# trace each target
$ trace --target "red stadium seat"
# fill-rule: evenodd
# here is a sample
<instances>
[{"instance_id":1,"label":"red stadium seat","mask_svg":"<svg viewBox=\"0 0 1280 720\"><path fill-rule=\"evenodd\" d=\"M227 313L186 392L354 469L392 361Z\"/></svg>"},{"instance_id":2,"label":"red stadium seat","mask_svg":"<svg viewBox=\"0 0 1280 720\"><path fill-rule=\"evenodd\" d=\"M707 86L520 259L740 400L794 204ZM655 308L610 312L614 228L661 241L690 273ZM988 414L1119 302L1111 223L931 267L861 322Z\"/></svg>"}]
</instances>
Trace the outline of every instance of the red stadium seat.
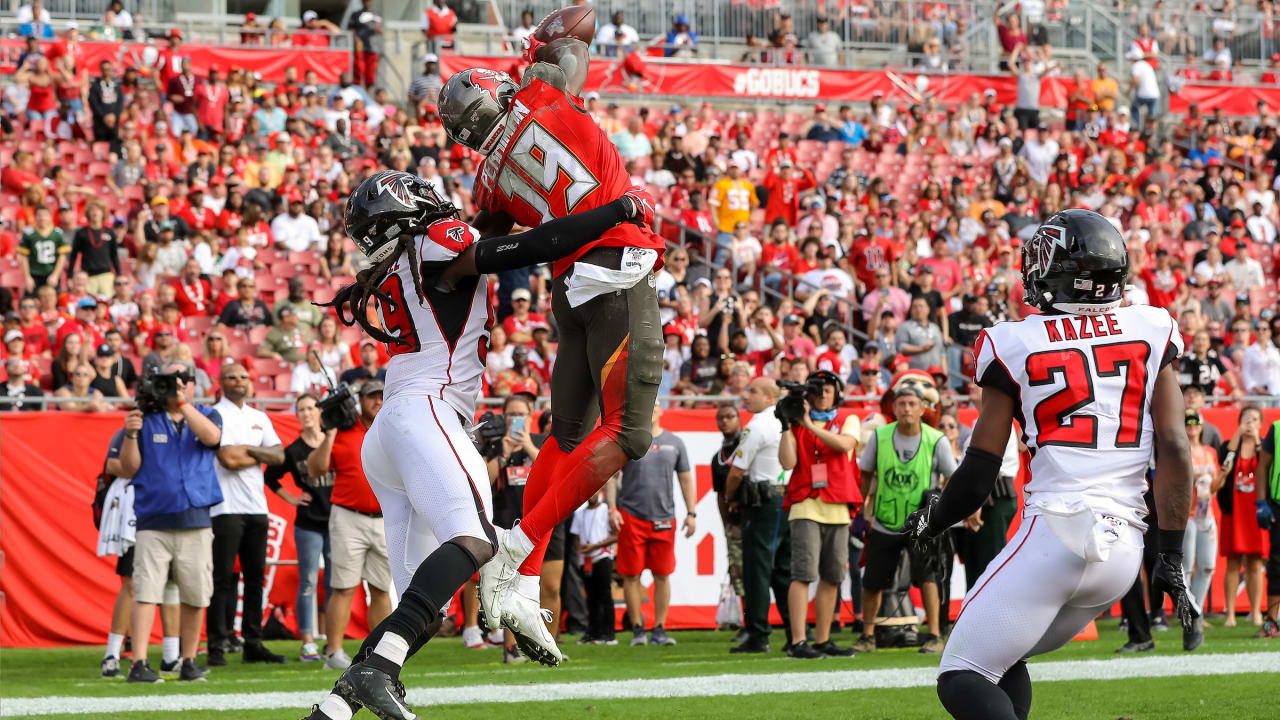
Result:
<instances>
[{"instance_id":1,"label":"red stadium seat","mask_svg":"<svg viewBox=\"0 0 1280 720\"><path fill-rule=\"evenodd\" d=\"M256 345L261 345L265 339L266 335L271 331L272 327L263 326L252 328L248 334L248 341Z\"/></svg>"}]
</instances>

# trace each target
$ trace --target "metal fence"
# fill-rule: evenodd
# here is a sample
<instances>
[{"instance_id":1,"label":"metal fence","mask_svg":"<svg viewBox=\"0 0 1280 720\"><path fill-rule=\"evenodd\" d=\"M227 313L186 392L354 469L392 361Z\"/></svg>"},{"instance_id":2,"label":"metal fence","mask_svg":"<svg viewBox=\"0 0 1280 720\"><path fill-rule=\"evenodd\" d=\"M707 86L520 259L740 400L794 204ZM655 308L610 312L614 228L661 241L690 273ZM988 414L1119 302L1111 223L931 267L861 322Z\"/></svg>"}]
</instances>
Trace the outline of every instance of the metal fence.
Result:
<instances>
[{"instance_id":1,"label":"metal fence","mask_svg":"<svg viewBox=\"0 0 1280 720\"><path fill-rule=\"evenodd\" d=\"M100 19L112 1L110 0L46 0L44 6L54 18L81 19ZM175 7L174 0L124 0L124 6L127 11L138 14L151 21L165 22L173 18Z\"/></svg>"}]
</instances>

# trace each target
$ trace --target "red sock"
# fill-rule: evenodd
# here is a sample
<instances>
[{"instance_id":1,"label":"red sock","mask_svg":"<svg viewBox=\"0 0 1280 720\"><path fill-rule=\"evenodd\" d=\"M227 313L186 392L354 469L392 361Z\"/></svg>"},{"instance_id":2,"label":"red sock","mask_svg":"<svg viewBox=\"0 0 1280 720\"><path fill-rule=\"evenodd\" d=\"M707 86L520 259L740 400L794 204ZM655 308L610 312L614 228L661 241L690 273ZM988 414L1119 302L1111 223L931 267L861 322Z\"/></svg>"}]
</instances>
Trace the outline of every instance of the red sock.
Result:
<instances>
[{"instance_id":1,"label":"red sock","mask_svg":"<svg viewBox=\"0 0 1280 720\"><path fill-rule=\"evenodd\" d=\"M561 449L558 442L553 438L549 438L539 450L539 453L532 466L525 487L523 495L522 516L527 516L546 492L553 484L558 472L558 466L562 461L570 456Z\"/></svg>"},{"instance_id":2,"label":"red sock","mask_svg":"<svg viewBox=\"0 0 1280 720\"><path fill-rule=\"evenodd\" d=\"M530 508L528 484L525 493L525 512L521 524L522 531L536 545L519 569L521 575L539 575L544 556L553 528L599 491L613 474L622 468L628 459L615 440L616 430L597 426L573 452L556 464L554 485Z\"/></svg>"}]
</instances>

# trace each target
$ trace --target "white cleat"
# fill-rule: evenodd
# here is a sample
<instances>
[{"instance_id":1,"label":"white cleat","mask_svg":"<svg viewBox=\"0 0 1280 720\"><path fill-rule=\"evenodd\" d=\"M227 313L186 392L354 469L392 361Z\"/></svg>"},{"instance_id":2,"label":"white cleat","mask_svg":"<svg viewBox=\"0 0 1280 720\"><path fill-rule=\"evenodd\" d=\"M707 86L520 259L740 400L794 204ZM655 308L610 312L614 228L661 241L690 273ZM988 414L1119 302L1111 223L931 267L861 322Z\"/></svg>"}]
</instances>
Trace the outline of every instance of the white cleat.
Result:
<instances>
[{"instance_id":1,"label":"white cleat","mask_svg":"<svg viewBox=\"0 0 1280 720\"><path fill-rule=\"evenodd\" d=\"M511 531L495 528L498 534L498 549L493 558L480 568L478 575L479 619L480 626L489 631L499 630L502 623L503 608L501 603L503 596L508 593L519 576L517 571L519 566L523 561L522 553L508 544Z\"/></svg>"},{"instance_id":2,"label":"white cleat","mask_svg":"<svg viewBox=\"0 0 1280 720\"><path fill-rule=\"evenodd\" d=\"M501 617L503 626L511 631L520 650L525 656L545 665L553 667L558 666L563 658L555 640L547 628L546 623L551 622L553 617L550 611L540 607L539 601L524 594L517 585L511 588L502 599L503 613Z\"/></svg>"}]
</instances>

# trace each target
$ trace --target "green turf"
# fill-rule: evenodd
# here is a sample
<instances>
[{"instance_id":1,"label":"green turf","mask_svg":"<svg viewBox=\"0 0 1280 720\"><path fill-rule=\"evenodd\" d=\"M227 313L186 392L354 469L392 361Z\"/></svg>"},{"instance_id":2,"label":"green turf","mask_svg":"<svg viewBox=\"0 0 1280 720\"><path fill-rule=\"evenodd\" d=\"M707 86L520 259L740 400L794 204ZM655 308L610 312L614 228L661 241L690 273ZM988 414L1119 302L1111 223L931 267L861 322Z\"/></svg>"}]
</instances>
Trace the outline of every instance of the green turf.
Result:
<instances>
[{"instance_id":1,"label":"green turf","mask_svg":"<svg viewBox=\"0 0 1280 720\"><path fill-rule=\"evenodd\" d=\"M938 659L908 650L883 650L872 655L804 663L781 656L782 632L774 633L774 652L767 656L729 656L726 632L673 632L680 644L670 648L628 647L629 634L620 634L618 647L565 645L573 660L554 670L531 665L503 666L499 650L471 651L462 649L457 638L435 641L410 662L402 676L409 687L430 687L683 677L729 673L759 673L934 666ZM232 656L228 667L212 669L210 683L176 683L141 687L97 677L101 649L0 650L0 708L4 697L81 696L96 697L171 694L315 691L317 702L337 675L315 664L296 663L297 642L274 642L272 648L292 658L286 666L244 666ZM1272 709L1259 687L1260 678L1247 675L1038 683L1034 718L1259 718L1269 716ZM520 718L611 717L643 718L650 717L745 718L786 717L802 707L806 714L848 716L855 706L857 718L943 718L932 688L640 700L581 700L520 705ZM1202 652L1233 653L1276 651L1280 643L1250 639L1253 626L1233 628L1209 627ZM1112 622L1102 624L1099 641L1074 643L1040 659L1052 661L1109 658L1125 639ZM129 714L129 718L250 719L301 717L302 711L203 711ZM446 718L487 718L514 710L510 704L478 704L430 708L423 716ZM1178 631L1157 634L1158 654L1181 654ZM42 717L90 718L119 716L82 714ZM848 634L835 638L842 644L853 640ZM152 653L153 666L158 664L158 648Z\"/></svg>"}]
</instances>

